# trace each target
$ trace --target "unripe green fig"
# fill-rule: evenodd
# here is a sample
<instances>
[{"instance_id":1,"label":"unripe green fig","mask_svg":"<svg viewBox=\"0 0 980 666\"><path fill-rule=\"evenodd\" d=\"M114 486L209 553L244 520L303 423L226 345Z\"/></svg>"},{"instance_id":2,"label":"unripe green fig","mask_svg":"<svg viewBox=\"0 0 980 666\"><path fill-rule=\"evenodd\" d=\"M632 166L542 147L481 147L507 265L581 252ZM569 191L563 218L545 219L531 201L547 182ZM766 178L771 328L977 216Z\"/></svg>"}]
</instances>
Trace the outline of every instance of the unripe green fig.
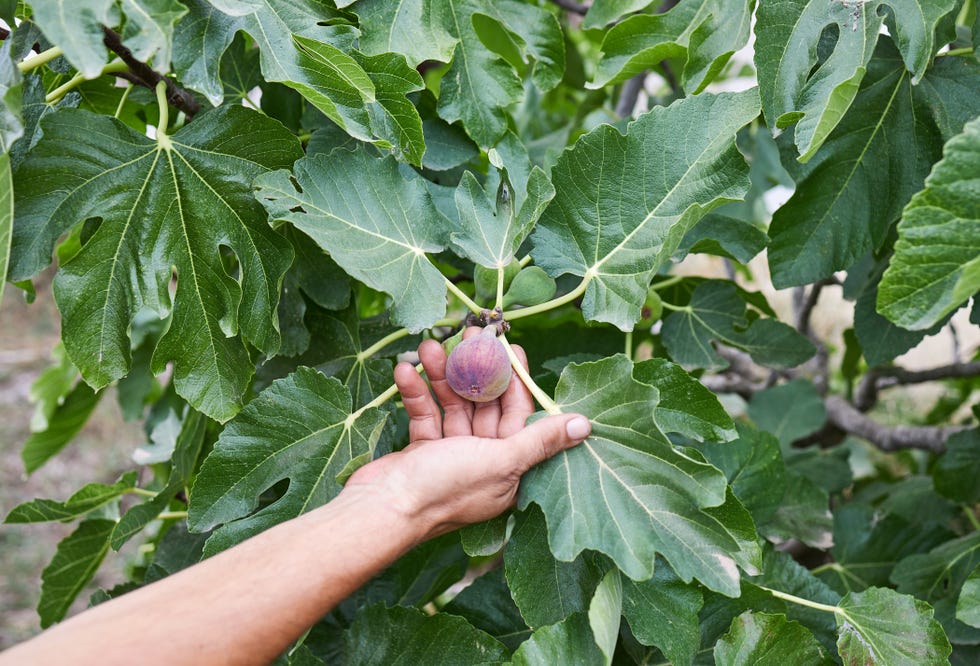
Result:
<instances>
[{"instance_id":1,"label":"unripe green fig","mask_svg":"<svg viewBox=\"0 0 980 666\"><path fill-rule=\"evenodd\" d=\"M516 305L531 306L543 303L554 297L556 290L556 281L538 266L530 266L520 271L513 279L503 299L503 306L505 310Z\"/></svg>"},{"instance_id":2,"label":"unripe green fig","mask_svg":"<svg viewBox=\"0 0 980 666\"><path fill-rule=\"evenodd\" d=\"M509 384L512 372L508 354L501 341L496 338L497 331L494 325L484 327L480 334L467 338L455 346L447 359L445 375L449 385L460 396L473 402L487 402L497 398L504 392Z\"/></svg>"}]
</instances>

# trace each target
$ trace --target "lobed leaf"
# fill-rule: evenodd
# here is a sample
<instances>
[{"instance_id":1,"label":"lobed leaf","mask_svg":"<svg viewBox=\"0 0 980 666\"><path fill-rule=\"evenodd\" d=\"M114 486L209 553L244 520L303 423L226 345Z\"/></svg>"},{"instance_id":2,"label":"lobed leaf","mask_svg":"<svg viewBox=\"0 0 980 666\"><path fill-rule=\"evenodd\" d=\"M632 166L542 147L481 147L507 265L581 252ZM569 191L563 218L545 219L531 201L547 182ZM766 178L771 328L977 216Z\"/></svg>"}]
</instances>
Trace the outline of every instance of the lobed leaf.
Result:
<instances>
[{"instance_id":1,"label":"lobed leaf","mask_svg":"<svg viewBox=\"0 0 980 666\"><path fill-rule=\"evenodd\" d=\"M606 659L596 642L591 629L588 616L584 611L572 615L558 623L546 626L537 630L514 652L511 664L515 666L548 666L554 664L576 663L599 664L606 663Z\"/></svg>"},{"instance_id":2,"label":"lobed leaf","mask_svg":"<svg viewBox=\"0 0 980 666\"><path fill-rule=\"evenodd\" d=\"M751 665L756 666L778 666L789 663L809 664L826 666L834 663L826 654L811 632L798 622L787 620L785 616L763 613L746 612L734 619L729 632L716 643L713 651L716 664L727 666Z\"/></svg>"},{"instance_id":3,"label":"lobed leaf","mask_svg":"<svg viewBox=\"0 0 980 666\"><path fill-rule=\"evenodd\" d=\"M679 666L692 663L701 643L701 632L698 614L703 604L702 594L696 586L682 582L672 570L661 562L655 568L653 577L647 581L637 582L623 577L623 615L634 635L643 644L657 647L671 663Z\"/></svg>"},{"instance_id":4,"label":"lobed leaf","mask_svg":"<svg viewBox=\"0 0 980 666\"><path fill-rule=\"evenodd\" d=\"M556 196L544 211L532 236L534 262L554 277L568 272L588 282L582 306L586 319L612 323L624 330L631 330L637 320L652 277L676 250L688 230L710 209L742 197L749 186L746 164L734 144L735 132L758 114L758 100L755 90L740 93L696 96L677 101L667 108L657 107L629 125L625 136L610 126L601 126L579 139L573 148L562 154L552 173Z\"/></svg>"}]
</instances>

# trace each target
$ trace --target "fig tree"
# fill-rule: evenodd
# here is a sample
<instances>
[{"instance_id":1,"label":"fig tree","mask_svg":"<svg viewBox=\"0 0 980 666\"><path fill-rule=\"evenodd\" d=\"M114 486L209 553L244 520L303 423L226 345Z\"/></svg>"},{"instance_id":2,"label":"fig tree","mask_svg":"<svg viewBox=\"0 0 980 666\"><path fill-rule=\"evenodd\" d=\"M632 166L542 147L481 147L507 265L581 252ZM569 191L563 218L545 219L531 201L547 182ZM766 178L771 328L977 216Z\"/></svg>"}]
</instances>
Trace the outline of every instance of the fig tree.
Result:
<instances>
[{"instance_id":1,"label":"fig tree","mask_svg":"<svg viewBox=\"0 0 980 666\"><path fill-rule=\"evenodd\" d=\"M474 402L487 402L497 398L504 392L509 384L512 372L507 352L502 342L497 339L497 326L491 325L485 327L480 334L467 338L454 347L447 360L445 376L449 385L461 397Z\"/></svg>"}]
</instances>

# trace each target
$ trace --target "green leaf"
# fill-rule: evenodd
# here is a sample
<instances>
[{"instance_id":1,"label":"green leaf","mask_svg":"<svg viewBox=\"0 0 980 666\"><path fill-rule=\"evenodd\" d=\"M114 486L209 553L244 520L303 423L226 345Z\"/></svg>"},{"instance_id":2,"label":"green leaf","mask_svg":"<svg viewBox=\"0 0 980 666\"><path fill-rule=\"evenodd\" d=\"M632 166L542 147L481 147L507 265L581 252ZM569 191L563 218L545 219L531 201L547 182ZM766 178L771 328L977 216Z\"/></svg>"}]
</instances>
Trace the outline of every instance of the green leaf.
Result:
<instances>
[{"instance_id":1,"label":"green leaf","mask_svg":"<svg viewBox=\"0 0 980 666\"><path fill-rule=\"evenodd\" d=\"M508 214L507 209L499 210L495 202L491 201L483 187L471 172L467 171L463 175L455 192L455 199L461 227L452 233L450 239L455 251L485 268L506 268L514 258L514 254L530 229L521 229L516 223L516 217Z\"/></svg>"},{"instance_id":2,"label":"green leaf","mask_svg":"<svg viewBox=\"0 0 980 666\"><path fill-rule=\"evenodd\" d=\"M359 45L363 52L370 55L392 52L403 54L410 65L414 67L427 60L450 62L459 36L448 29L453 23L452 5L444 0L405 0L395 4L387 0L356 0L352 10L357 14L362 33Z\"/></svg>"},{"instance_id":3,"label":"green leaf","mask_svg":"<svg viewBox=\"0 0 980 666\"><path fill-rule=\"evenodd\" d=\"M460 531L460 539L464 550L469 556L482 557L496 554L504 547L507 537L507 527L509 515L505 513L493 519L465 526Z\"/></svg>"},{"instance_id":4,"label":"green leaf","mask_svg":"<svg viewBox=\"0 0 980 666\"><path fill-rule=\"evenodd\" d=\"M751 514L757 523L764 523L775 514L782 504L788 487L786 471L777 441L770 435L739 423L737 440L720 444L706 443L700 449L709 462L724 472L735 495Z\"/></svg>"},{"instance_id":5,"label":"green leaf","mask_svg":"<svg viewBox=\"0 0 980 666\"><path fill-rule=\"evenodd\" d=\"M115 483L111 485L96 483L87 484L63 502L46 499L34 499L14 507L4 520L5 524L46 522L51 521L60 521L65 522L82 516L116 499L134 486L136 481L136 472L127 472Z\"/></svg>"},{"instance_id":6,"label":"green leaf","mask_svg":"<svg viewBox=\"0 0 980 666\"><path fill-rule=\"evenodd\" d=\"M422 664L463 666L504 661L508 652L500 642L469 624L461 617L444 613L428 615L419 610L400 606L385 608L383 604L375 604L362 611L345 635L347 663L353 666L373 664L409 665Z\"/></svg>"},{"instance_id":7,"label":"green leaf","mask_svg":"<svg viewBox=\"0 0 980 666\"><path fill-rule=\"evenodd\" d=\"M850 267L870 251L880 249L888 239L888 233L911 196L920 189L931 166L941 155L943 137L947 131L960 132L959 123L975 116L980 109L975 95L966 91L971 86L980 86L980 67L975 63L949 61L966 59L943 58L927 72L920 85L911 86L911 78L897 52L886 39L880 45L852 105L817 155L805 165L787 165L798 185L790 200L774 213L770 229L769 263L775 287L781 288L809 283ZM839 3L818 3L822 6L840 7Z\"/></svg>"},{"instance_id":8,"label":"green leaf","mask_svg":"<svg viewBox=\"0 0 980 666\"><path fill-rule=\"evenodd\" d=\"M56 104L48 105L45 100L46 92L42 78L36 75L27 75L22 85L23 93L22 98L23 136L9 147L10 163L13 171L17 170L29 151L37 144L43 134L40 122L42 118L60 109L77 107L80 101L80 96L74 92L69 93Z\"/></svg>"},{"instance_id":9,"label":"green leaf","mask_svg":"<svg viewBox=\"0 0 980 666\"><path fill-rule=\"evenodd\" d=\"M86 423L99 401L102 394L95 393L86 383L78 382L50 417L44 430L32 433L24 444L21 455L25 465L25 471L29 474L35 471L67 445L78 433Z\"/></svg>"},{"instance_id":10,"label":"green leaf","mask_svg":"<svg viewBox=\"0 0 980 666\"><path fill-rule=\"evenodd\" d=\"M113 119L67 108L44 119L44 136L15 174L16 212L12 273L16 280L33 275L48 262L52 246L61 233L95 216L102 221L80 251L58 271L53 287L64 321L63 339L70 357L89 384L98 389L127 374L130 368L129 325L141 307L154 309L161 318L170 312L172 322L153 355L153 369L159 373L172 359L176 391L197 409L222 422L236 413L253 371L245 341L270 355L279 348L279 336L274 318L280 281L293 256L288 243L268 227L262 208L251 195L251 180L265 170L288 166L300 154L298 142L275 120L231 105L200 116L163 142L152 141ZM239 277L229 275L221 258L221 248L230 248L238 259ZM178 276L175 296L167 292L174 265Z\"/></svg>"},{"instance_id":11,"label":"green leaf","mask_svg":"<svg viewBox=\"0 0 980 666\"><path fill-rule=\"evenodd\" d=\"M42 573L41 595L38 604L38 611L42 628L46 628L63 619L71 604L95 573L109 549L109 536L115 526L115 521L99 518L95 518L83 521L74 532L60 542L54 557Z\"/></svg>"},{"instance_id":12,"label":"green leaf","mask_svg":"<svg viewBox=\"0 0 980 666\"><path fill-rule=\"evenodd\" d=\"M162 579L197 563L202 558L204 545L207 535L189 533L183 523L179 522L169 528L157 545L153 553L153 559L147 567L144 577L144 583L151 583Z\"/></svg>"},{"instance_id":13,"label":"green leaf","mask_svg":"<svg viewBox=\"0 0 980 666\"><path fill-rule=\"evenodd\" d=\"M399 55L389 53L375 56L364 56L356 54L356 59L369 76L375 88L375 101L367 106L371 130L382 141L375 141L380 146L390 145L395 148L396 154L412 165L420 165L426 150L422 121L416 108L409 97L410 93L423 89L423 79L415 69L407 65L404 58Z\"/></svg>"},{"instance_id":14,"label":"green leaf","mask_svg":"<svg viewBox=\"0 0 980 666\"><path fill-rule=\"evenodd\" d=\"M611 567L600 582L592 599L588 611L589 623L596 642L605 657L604 663L608 666L612 663L619 632L623 601L623 589L620 573L615 567Z\"/></svg>"},{"instance_id":15,"label":"green leaf","mask_svg":"<svg viewBox=\"0 0 980 666\"><path fill-rule=\"evenodd\" d=\"M954 597L972 571L980 562L980 532L973 532L965 536L945 542L927 553L911 555L898 563L891 575L892 582L896 583L900 592L911 594L934 604L950 594Z\"/></svg>"},{"instance_id":16,"label":"green leaf","mask_svg":"<svg viewBox=\"0 0 980 666\"><path fill-rule=\"evenodd\" d=\"M664 359L654 358L636 364L633 371L634 378L638 381L657 388L660 393L660 399L655 414L655 421L664 433L675 432L700 442L709 441L725 442L737 437L735 425L714 394L679 366Z\"/></svg>"},{"instance_id":17,"label":"green leaf","mask_svg":"<svg viewBox=\"0 0 980 666\"><path fill-rule=\"evenodd\" d=\"M951 435L946 443L946 451L937 461L932 471L932 476L936 491L946 497L968 505L980 503L980 484L976 483L980 476L980 430L974 429Z\"/></svg>"},{"instance_id":18,"label":"green leaf","mask_svg":"<svg viewBox=\"0 0 980 666\"><path fill-rule=\"evenodd\" d=\"M898 325L912 329L929 328L967 301L980 287L980 199L977 195L980 180L980 118L965 125L963 133L946 142L942 159L933 168L925 183L925 189L915 195L904 210L899 224L895 252L879 286L877 304L880 312Z\"/></svg>"},{"instance_id":19,"label":"green leaf","mask_svg":"<svg viewBox=\"0 0 980 666\"><path fill-rule=\"evenodd\" d=\"M581 555L570 562L557 561L549 548L547 525L539 507L531 506L518 515L509 541L504 551L505 576L510 593L527 625L536 628L557 623L575 613L586 610L604 574L587 555Z\"/></svg>"},{"instance_id":20,"label":"green leaf","mask_svg":"<svg viewBox=\"0 0 980 666\"><path fill-rule=\"evenodd\" d=\"M555 392L559 409L587 414L593 422L592 435L580 445L559 454L532 469L523 479L518 504L523 508L533 501L541 506L547 519L550 549L558 559L571 561L585 548L607 553L625 574L637 581L652 576L654 556L660 552L684 581L696 578L709 588L737 595L739 576L737 562L744 564L744 523L738 512L745 509L726 502L726 481L721 472L701 460L696 451L674 448L656 426L652 416L659 401L659 390L632 378L632 362L619 354L594 363L570 364L562 373Z\"/></svg>"},{"instance_id":21,"label":"green leaf","mask_svg":"<svg viewBox=\"0 0 980 666\"><path fill-rule=\"evenodd\" d=\"M5 152L0 155L0 303L2 303L3 292L9 263L14 212L13 204L14 200L14 195L10 164L10 154Z\"/></svg>"},{"instance_id":22,"label":"green leaf","mask_svg":"<svg viewBox=\"0 0 980 666\"><path fill-rule=\"evenodd\" d=\"M956 608L956 618L960 621L973 627L980 628L980 565L978 565L966 580L960 592Z\"/></svg>"},{"instance_id":23,"label":"green leaf","mask_svg":"<svg viewBox=\"0 0 980 666\"><path fill-rule=\"evenodd\" d=\"M836 613L839 633L838 646L839 653L844 662L876 665L907 663L920 665L947 664L951 647L941 626L932 616L932 608L925 602L886 588L869 588L866 592L850 593L841 600Z\"/></svg>"},{"instance_id":24,"label":"green leaf","mask_svg":"<svg viewBox=\"0 0 980 666\"><path fill-rule=\"evenodd\" d=\"M716 664L727 666L751 665L756 666L781 666L789 663L823 665L833 664L811 632L798 622L790 621L783 615L747 612L735 618L728 633L717 642L713 651Z\"/></svg>"},{"instance_id":25,"label":"green leaf","mask_svg":"<svg viewBox=\"0 0 980 666\"><path fill-rule=\"evenodd\" d=\"M718 213L713 212L702 218L684 237L673 258L678 261L691 253L703 253L730 258L742 263L747 263L767 246L769 238L765 232L750 222Z\"/></svg>"},{"instance_id":26,"label":"green leaf","mask_svg":"<svg viewBox=\"0 0 980 666\"><path fill-rule=\"evenodd\" d=\"M567 272L581 277L588 283L582 306L586 319L613 323L623 330L630 330L641 315L640 309L653 276L674 252L689 229L710 209L742 197L749 186L747 167L734 142L735 132L758 114L758 101L755 90L735 94L701 95L680 100L666 108L657 107L629 125L626 136L606 124L583 136L560 157L552 173L556 195L542 215L532 237L534 262L554 277Z\"/></svg>"},{"instance_id":27,"label":"green leaf","mask_svg":"<svg viewBox=\"0 0 980 666\"><path fill-rule=\"evenodd\" d=\"M616 2L594 2L590 5L583 21L583 27L587 29L600 28L625 15L645 9L652 4L654 0L620 0Z\"/></svg>"},{"instance_id":28,"label":"green leaf","mask_svg":"<svg viewBox=\"0 0 980 666\"><path fill-rule=\"evenodd\" d=\"M512 662L512 666L551 666L555 664L606 664L606 659L596 642L591 630L588 616L584 611L572 615L561 622L538 629L515 651Z\"/></svg>"},{"instance_id":29,"label":"green leaf","mask_svg":"<svg viewBox=\"0 0 980 666\"><path fill-rule=\"evenodd\" d=\"M509 37L516 42L521 60L529 66L530 79L539 90L548 91L555 87L562 79L565 68L565 42L559 22L554 15L532 4L514 0L496 0L485 3L480 14L474 14L473 21L475 26L478 18L491 17L504 29L510 32Z\"/></svg>"},{"instance_id":30,"label":"green leaf","mask_svg":"<svg viewBox=\"0 0 980 666\"><path fill-rule=\"evenodd\" d=\"M655 568L653 578L639 583L623 577L623 614L634 635L642 644L654 646L661 650L670 662L680 666L692 663L701 641L701 634L698 614L703 604L702 594L696 586L683 583L670 568L661 562Z\"/></svg>"},{"instance_id":31,"label":"green leaf","mask_svg":"<svg viewBox=\"0 0 980 666\"><path fill-rule=\"evenodd\" d=\"M720 72L734 52L740 49L747 43L750 32L753 2L746 0L682 0L662 14L638 14L621 21L606 33L600 46L601 52L594 81L589 84L589 88L599 88L623 81L660 63L669 58L678 58L684 65L680 78L684 90L692 94L702 91Z\"/></svg>"},{"instance_id":32,"label":"green leaf","mask_svg":"<svg viewBox=\"0 0 980 666\"><path fill-rule=\"evenodd\" d=\"M447 171L462 165L479 155L479 151L466 134L458 125L451 125L438 118L430 118L422 122L426 150L422 160L423 167L436 171Z\"/></svg>"},{"instance_id":33,"label":"green leaf","mask_svg":"<svg viewBox=\"0 0 980 666\"><path fill-rule=\"evenodd\" d=\"M30 4L32 11L32 19L41 29L47 39L61 48L67 59L87 80L98 76L106 62L107 52L103 42L103 25L115 26L119 19L118 11L113 0L32 0Z\"/></svg>"},{"instance_id":34,"label":"green leaf","mask_svg":"<svg viewBox=\"0 0 980 666\"><path fill-rule=\"evenodd\" d=\"M12 47L12 40L8 37L0 48L0 154L7 154L13 143L19 139L24 133L24 126L22 113L23 97L23 78L11 55ZM9 171L9 159L5 168Z\"/></svg>"},{"instance_id":35,"label":"green leaf","mask_svg":"<svg viewBox=\"0 0 980 666\"><path fill-rule=\"evenodd\" d=\"M718 354L710 342L716 341L744 350L759 364L776 368L795 367L815 354L815 348L808 339L786 324L770 318L759 318L751 320L746 317L746 306L734 284L726 281L707 280L697 286L687 306L665 318L661 333L665 347L673 360L686 369L703 368L717 370L727 368L728 362Z\"/></svg>"},{"instance_id":36,"label":"green leaf","mask_svg":"<svg viewBox=\"0 0 980 666\"><path fill-rule=\"evenodd\" d=\"M151 63L155 70L162 73L169 72L170 66L174 27L177 21L187 14L187 8L176 0L121 0L121 7L126 19L122 35L124 44L130 49L137 60Z\"/></svg>"},{"instance_id":37,"label":"green leaf","mask_svg":"<svg viewBox=\"0 0 980 666\"><path fill-rule=\"evenodd\" d=\"M505 579L503 568L497 568L477 578L440 610L446 613L462 616L475 627L486 632L506 645L509 650L515 650L517 646L529 637L531 633L512 598Z\"/></svg>"},{"instance_id":38,"label":"green leaf","mask_svg":"<svg viewBox=\"0 0 980 666\"><path fill-rule=\"evenodd\" d=\"M224 429L197 475L189 508L188 525L193 532L207 531L221 524L207 543L208 554L224 549L262 530L318 507L337 495L342 487L336 478L343 472L369 460L384 423L385 415L373 407L354 417L351 410L351 395L336 378L327 378L310 368L300 368L288 377L275 382L254 400ZM289 487L281 497L253 514L261 494L283 479L290 479Z\"/></svg>"},{"instance_id":39,"label":"green leaf","mask_svg":"<svg viewBox=\"0 0 980 666\"><path fill-rule=\"evenodd\" d=\"M812 158L846 113L861 85L884 22L885 6L892 10L893 22L889 21L890 34L894 36L902 56L901 67L909 69L916 84L922 78L935 50L934 35L939 20L956 6L955 0L940 0L922 3L909 0L874 0L856 3L815 0L780 0L760 3L757 15L755 63L758 71L765 117L770 128L784 128L796 122L795 141L802 162ZM822 34L829 29L837 37L824 55L818 47Z\"/></svg>"},{"instance_id":40,"label":"green leaf","mask_svg":"<svg viewBox=\"0 0 980 666\"><path fill-rule=\"evenodd\" d=\"M334 259L347 273L373 288L390 294L393 299L391 314L393 321L416 332L428 327L445 314L446 302L445 278L425 255L430 252L438 252L445 248L449 229L445 219L435 208L420 176L402 173L393 158L380 160L361 150L354 153L341 152L330 156L318 155L297 161L292 175L284 170L256 179L257 196L274 222L289 222L308 235Z\"/></svg>"},{"instance_id":41,"label":"green leaf","mask_svg":"<svg viewBox=\"0 0 980 666\"><path fill-rule=\"evenodd\" d=\"M795 379L789 382L755 393L749 402L748 414L757 427L775 436L784 452L790 453L792 443L817 431L823 426L826 420L826 411L824 403L813 383L804 379Z\"/></svg>"},{"instance_id":42,"label":"green leaf","mask_svg":"<svg viewBox=\"0 0 980 666\"><path fill-rule=\"evenodd\" d=\"M788 471L786 478L787 493L775 514L760 530L768 536L783 540L795 538L815 548L826 549L832 545L832 531L833 521L829 506L828 492L803 475L793 471Z\"/></svg>"}]
</instances>

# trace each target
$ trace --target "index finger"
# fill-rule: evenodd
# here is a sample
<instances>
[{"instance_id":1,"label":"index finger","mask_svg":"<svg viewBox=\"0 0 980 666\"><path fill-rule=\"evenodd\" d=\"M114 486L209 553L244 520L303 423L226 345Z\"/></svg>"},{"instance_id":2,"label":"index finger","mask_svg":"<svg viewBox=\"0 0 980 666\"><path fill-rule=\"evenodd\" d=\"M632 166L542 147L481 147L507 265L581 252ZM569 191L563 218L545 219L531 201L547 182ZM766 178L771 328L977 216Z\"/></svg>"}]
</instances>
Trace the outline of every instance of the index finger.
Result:
<instances>
[{"instance_id":1,"label":"index finger","mask_svg":"<svg viewBox=\"0 0 980 666\"><path fill-rule=\"evenodd\" d=\"M530 392L515 371L506 390L500 397L501 416L498 427L498 436L502 438L508 437L520 431L524 426L527 419L534 411L534 403ZM528 367L526 355L523 349L517 345L510 345L526 371Z\"/></svg>"}]
</instances>

